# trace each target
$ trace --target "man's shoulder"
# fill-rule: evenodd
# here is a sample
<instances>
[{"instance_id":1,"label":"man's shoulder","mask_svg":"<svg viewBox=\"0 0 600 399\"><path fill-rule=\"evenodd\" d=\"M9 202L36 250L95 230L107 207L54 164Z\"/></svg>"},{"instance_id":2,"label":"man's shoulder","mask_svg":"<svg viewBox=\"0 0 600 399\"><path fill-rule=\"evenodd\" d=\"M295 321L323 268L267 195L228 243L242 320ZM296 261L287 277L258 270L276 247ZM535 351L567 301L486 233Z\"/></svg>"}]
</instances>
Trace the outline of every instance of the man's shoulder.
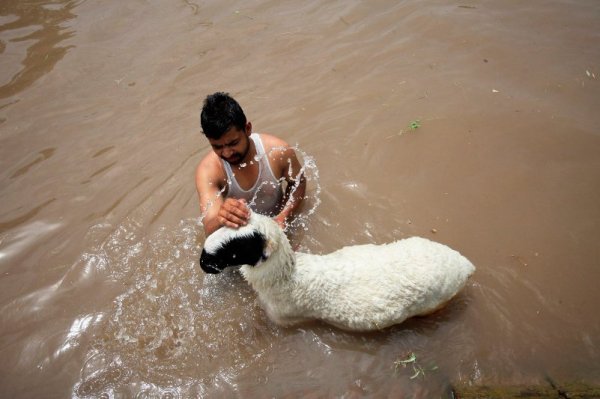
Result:
<instances>
[{"instance_id":1,"label":"man's shoulder","mask_svg":"<svg viewBox=\"0 0 600 399\"><path fill-rule=\"evenodd\" d=\"M215 153L211 151L204 156L199 163L196 169L196 177L209 177L213 179L217 178L218 179L225 176L225 172L223 168L222 163L220 159Z\"/></svg>"},{"instance_id":2,"label":"man's shoulder","mask_svg":"<svg viewBox=\"0 0 600 399\"><path fill-rule=\"evenodd\" d=\"M289 144L284 140L276 136L266 133L259 133L262 142L266 149L269 150L275 148L280 148L289 147Z\"/></svg>"},{"instance_id":3,"label":"man's shoulder","mask_svg":"<svg viewBox=\"0 0 600 399\"><path fill-rule=\"evenodd\" d=\"M276 178L280 178L283 173L288 169L290 160L293 162L297 162L297 156L295 150L284 140L276 136L261 133L260 135L265 151L268 155L268 157Z\"/></svg>"},{"instance_id":4,"label":"man's shoulder","mask_svg":"<svg viewBox=\"0 0 600 399\"><path fill-rule=\"evenodd\" d=\"M290 156L295 156L294 148L289 145L286 141L276 136L268 134L261 133L260 135L263 145L265 149L265 152L269 154L269 158L273 159L277 163L287 164L287 158Z\"/></svg>"}]
</instances>

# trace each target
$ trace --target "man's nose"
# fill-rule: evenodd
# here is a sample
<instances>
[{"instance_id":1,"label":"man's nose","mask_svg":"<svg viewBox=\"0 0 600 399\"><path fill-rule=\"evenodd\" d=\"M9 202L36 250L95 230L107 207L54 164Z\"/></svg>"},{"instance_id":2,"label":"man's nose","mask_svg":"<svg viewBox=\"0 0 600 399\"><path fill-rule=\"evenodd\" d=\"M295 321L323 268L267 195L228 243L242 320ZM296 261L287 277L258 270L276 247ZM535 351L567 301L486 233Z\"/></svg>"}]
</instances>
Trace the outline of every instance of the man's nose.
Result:
<instances>
[{"instance_id":1,"label":"man's nose","mask_svg":"<svg viewBox=\"0 0 600 399\"><path fill-rule=\"evenodd\" d=\"M231 148L225 147L222 152L222 156L225 158L227 158L231 157L232 154L233 156L233 150Z\"/></svg>"}]
</instances>

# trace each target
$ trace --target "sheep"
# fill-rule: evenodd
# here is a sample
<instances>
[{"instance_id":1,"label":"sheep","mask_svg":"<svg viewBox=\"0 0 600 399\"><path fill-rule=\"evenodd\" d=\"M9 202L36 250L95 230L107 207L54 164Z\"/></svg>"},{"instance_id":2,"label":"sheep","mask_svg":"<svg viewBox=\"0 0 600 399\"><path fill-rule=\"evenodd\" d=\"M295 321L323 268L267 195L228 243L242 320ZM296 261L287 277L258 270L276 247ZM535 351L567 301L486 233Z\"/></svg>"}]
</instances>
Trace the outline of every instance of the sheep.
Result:
<instances>
[{"instance_id":1,"label":"sheep","mask_svg":"<svg viewBox=\"0 0 600 399\"><path fill-rule=\"evenodd\" d=\"M362 331L379 330L402 322L410 317L430 314L441 308L463 288L475 269L471 262L459 253L442 244L418 236L381 245L370 244L349 246L325 255L294 252L284 232L271 218L252 212L248 224L237 229L222 227L206 238L199 262L204 272L215 274L230 266L241 266L240 272L256 292L269 318L278 325L289 326L305 321L317 319L347 331Z\"/></svg>"}]
</instances>

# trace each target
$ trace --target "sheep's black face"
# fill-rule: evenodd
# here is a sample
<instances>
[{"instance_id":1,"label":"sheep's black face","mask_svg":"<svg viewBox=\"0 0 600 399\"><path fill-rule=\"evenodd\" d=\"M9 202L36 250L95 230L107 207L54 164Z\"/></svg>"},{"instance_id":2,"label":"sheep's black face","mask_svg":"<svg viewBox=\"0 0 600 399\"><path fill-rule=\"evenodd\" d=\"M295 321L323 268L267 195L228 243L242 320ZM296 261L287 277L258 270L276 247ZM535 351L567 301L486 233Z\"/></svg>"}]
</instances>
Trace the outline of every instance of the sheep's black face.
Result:
<instances>
[{"instance_id":1,"label":"sheep's black face","mask_svg":"<svg viewBox=\"0 0 600 399\"><path fill-rule=\"evenodd\" d=\"M208 245L205 245L200 258L200 265L204 272L214 274L220 273L223 269L229 266L248 265L256 265L260 260L264 260L263 251L266 237L255 231L249 235L243 235L230 237L214 250L207 250Z\"/></svg>"}]
</instances>

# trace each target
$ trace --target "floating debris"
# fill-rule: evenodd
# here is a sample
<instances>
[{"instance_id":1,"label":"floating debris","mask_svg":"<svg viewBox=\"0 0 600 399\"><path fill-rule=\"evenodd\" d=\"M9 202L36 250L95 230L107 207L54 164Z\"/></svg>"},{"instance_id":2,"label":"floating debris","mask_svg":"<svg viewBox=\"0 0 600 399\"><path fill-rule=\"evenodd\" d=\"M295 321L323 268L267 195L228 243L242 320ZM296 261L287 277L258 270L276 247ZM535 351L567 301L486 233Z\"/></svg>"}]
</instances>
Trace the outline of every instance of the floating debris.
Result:
<instances>
[{"instance_id":1,"label":"floating debris","mask_svg":"<svg viewBox=\"0 0 600 399\"><path fill-rule=\"evenodd\" d=\"M395 372L399 371L400 367L405 368L410 364L414 372L414 373L410 378L411 380L416 378L419 376L425 377L426 371L434 371L438 369L436 365L427 368L423 368L417 361L417 358L414 352L410 352L405 359L401 360L396 360L394 363Z\"/></svg>"},{"instance_id":2,"label":"floating debris","mask_svg":"<svg viewBox=\"0 0 600 399\"><path fill-rule=\"evenodd\" d=\"M421 125L421 124L420 120L414 120L409 123L409 128L412 130L418 129Z\"/></svg>"}]
</instances>

